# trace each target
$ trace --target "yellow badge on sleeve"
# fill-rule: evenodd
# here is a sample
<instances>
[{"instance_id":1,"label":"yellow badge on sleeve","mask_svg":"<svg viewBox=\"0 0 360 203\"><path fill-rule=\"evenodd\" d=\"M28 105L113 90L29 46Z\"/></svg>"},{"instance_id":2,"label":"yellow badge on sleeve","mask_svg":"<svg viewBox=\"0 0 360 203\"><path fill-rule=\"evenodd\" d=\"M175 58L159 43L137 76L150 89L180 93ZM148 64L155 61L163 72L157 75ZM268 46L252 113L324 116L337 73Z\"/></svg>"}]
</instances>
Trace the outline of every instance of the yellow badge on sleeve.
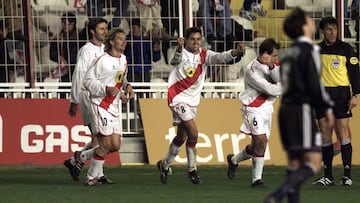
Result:
<instances>
[{"instance_id":1,"label":"yellow badge on sleeve","mask_svg":"<svg viewBox=\"0 0 360 203\"><path fill-rule=\"evenodd\" d=\"M353 66L354 65L358 64L358 60L357 57L352 57L350 58L350 62Z\"/></svg>"}]
</instances>

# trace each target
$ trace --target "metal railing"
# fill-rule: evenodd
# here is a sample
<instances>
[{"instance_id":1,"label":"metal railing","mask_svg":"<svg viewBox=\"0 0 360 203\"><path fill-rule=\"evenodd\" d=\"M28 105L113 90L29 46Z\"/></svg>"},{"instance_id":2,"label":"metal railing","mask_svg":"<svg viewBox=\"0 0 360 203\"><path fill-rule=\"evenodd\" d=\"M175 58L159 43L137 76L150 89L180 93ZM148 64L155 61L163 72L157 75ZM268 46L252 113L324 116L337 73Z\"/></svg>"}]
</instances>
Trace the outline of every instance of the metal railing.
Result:
<instances>
[{"instance_id":1,"label":"metal railing","mask_svg":"<svg viewBox=\"0 0 360 203\"><path fill-rule=\"evenodd\" d=\"M136 94L134 99L122 106L122 112L121 116L123 124L123 133L127 136L143 136L143 130L138 102L139 98L160 99L167 99L167 83L153 83L132 83L132 85ZM66 99L70 98L70 89L57 89L58 83L35 83L35 88L31 88L29 83L23 82L25 83L8 83L0 84L0 93L4 93L6 98L14 98L19 99L26 98L49 99L56 99L60 98L59 93L66 93ZM205 82L202 92L202 98L209 99L239 99L240 95L243 90L243 82L229 83L217 83ZM66 86L70 87L72 83L62 83L62 86ZM149 87L149 89L137 89L137 87L143 87L145 86Z\"/></svg>"}]
</instances>

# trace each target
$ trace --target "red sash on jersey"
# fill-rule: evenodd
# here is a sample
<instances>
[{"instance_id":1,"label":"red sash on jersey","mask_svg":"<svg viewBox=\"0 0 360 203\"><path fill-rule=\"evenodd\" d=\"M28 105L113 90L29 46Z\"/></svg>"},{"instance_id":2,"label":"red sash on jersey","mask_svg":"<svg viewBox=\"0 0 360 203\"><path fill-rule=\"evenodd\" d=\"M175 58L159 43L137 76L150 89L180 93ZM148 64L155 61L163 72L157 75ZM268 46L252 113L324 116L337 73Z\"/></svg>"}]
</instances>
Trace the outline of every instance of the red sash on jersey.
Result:
<instances>
[{"instance_id":1,"label":"red sash on jersey","mask_svg":"<svg viewBox=\"0 0 360 203\"><path fill-rule=\"evenodd\" d=\"M265 104L266 99L270 96L263 94L260 95L252 102L247 106L252 107L258 107L262 105L264 102Z\"/></svg>"},{"instance_id":2,"label":"red sash on jersey","mask_svg":"<svg viewBox=\"0 0 360 203\"><path fill-rule=\"evenodd\" d=\"M198 64L198 65L193 76L194 77L187 77L175 83L168 88L168 104L170 104L175 96L179 94L193 85L198 79L202 72L202 66L205 62L206 56L206 50L204 49L202 49L200 53L200 64Z\"/></svg>"},{"instance_id":3,"label":"red sash on jersey","mask_svg":"<svg viewBox=\"0 0 360 203\"><path fill-rule=\"evenodd\" d=\"M103 99L99 105L101 107L106 110L108 110L109 106L110 106L116 97L118 95L106 95L104 99ZM127 74L127 61L126 61L124 74L123 78L124 77L120 83L116 83L115 87L118 87L116 88L121 89L122 85L123 85L123 81L124 81Z\"/></svg>"},{"instance_id":4,"label":"red sash on jersey","mask_svg":"<svg viewBox=\"0 0 360 203\"><path fill-rule=\"evenodd\" d=\"M108 110L109 107L112 103L116 97L118 95L109 95L107 94L104 99L103 99L99 105L101 107L106 110ZM114 86L116 87L120 89L121 89L122 85L122 81L121 83L118 83Z\"/></svg>"}]
</instances>

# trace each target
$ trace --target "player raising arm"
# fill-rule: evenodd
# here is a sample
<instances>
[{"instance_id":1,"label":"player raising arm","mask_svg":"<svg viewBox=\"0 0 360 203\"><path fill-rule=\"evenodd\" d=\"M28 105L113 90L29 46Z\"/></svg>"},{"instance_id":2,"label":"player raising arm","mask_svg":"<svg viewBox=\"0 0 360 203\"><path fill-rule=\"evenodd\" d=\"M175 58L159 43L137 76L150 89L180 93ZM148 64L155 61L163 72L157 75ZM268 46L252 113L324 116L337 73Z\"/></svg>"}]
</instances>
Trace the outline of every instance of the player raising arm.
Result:
<instances>
[{"instance_id":1,"label":"player raising arm","mask_svg":"<svg viewBox=\"0 0 360 203\"><path fill-rule=\"evenodd\" d=\"M186 30L184 38L178 39L178 46L171 63L174 67L169 76L168 83L168 104L173 116L173 125L177 126L177 136L173 139L168 152L164 159L158 161L157 165L160 172L160 179L162 183L167 183L167 176L169 172L169 166L174 160L180 150L182 145L186 142L186 151L188 162L188 176L193 184L197 184L201 183L196 164L196 146L198 135L198 130L195 122L195 118L198 106L200 102L200 97L203 87L207 69L209 65L229 62L237 57L242 55L244 48L244 44L238 44L237 48L220 53L201 48L201 41L202 37L200 28L192 27ZM183 44L185 45L183 49Z\"/></svg>"}]
</instances>

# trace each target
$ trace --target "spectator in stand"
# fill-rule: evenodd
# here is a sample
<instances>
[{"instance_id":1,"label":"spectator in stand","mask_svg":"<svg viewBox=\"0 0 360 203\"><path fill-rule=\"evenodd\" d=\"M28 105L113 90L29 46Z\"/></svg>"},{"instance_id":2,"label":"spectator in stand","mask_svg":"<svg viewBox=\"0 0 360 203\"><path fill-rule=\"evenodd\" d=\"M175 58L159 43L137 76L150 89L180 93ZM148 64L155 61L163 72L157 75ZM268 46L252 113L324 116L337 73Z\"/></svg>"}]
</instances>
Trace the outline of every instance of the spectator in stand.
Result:
<instances>
[{"instance_id":1,"label":"spectator in stand","mask_svg":"<svg viewBox=\"0 0 360 203\"><path fill-rule=\"evenodd\" d=\"M125 50L125 54L127 58L128 64L128 71L127 78L129 82L150 82L151 76L151 63L160 60L160 44L156 42L151 42L147 39L144 38L141 27L141 23L139 18L135 18L130 21L131 30L127 38L128 43ZM143 88L149 88L147 87L140 87Z\"/></svg>"},{"instance_id":2,"label":"spectator in stand","mask_svg":"<svg viewBox=\"0 0 360 203\"><path fill-rule=\"evenodd\" d=\"M176 0L160 0L161 12L162 21L164 28L163 27L164 32L169 34L168 38L163 38L161 45L163 45L161 47L165 62L168 64L168 50L171 46L171 40L176 40L176 38L173 38L169 36L177 36L179 32L179 12L178 1Z\"/></svg>"},{"instance_id":3,"label":"spectator in stand","mask_svg":"<svg viewBox=\"0 0 360 203\"><path fill-rule=\"evenodd\" d=\"M165 31L172 36L173 36L175 32L179 33L179 12L178 1L176 0L160 0L161 12L162 21L164 28Z\"/></svg>"},{"instance_id":4,"label":"spectator in stand","mask_svg":"<svg viewBox=\"0 0 360 203\"><path fill-rule=\"evenodd\" d=\"M351 33L349 27L349 14L351 13L348 13L348 0L344 0L343 2L344 6L343 5L344 13L344 38L351 38Z\"/></svg>"},{"instance_id":5,"label":"spectator in stand","mask_svg":"<svg viewBox=\"0 0 360 203\"><path fill-rule=\"evenodd\" d=\"M20 4L18 4L18 1L10 0L1 0L0 3L0 7L4 8L3 9L2 13L3 12L5 19L6 28L8 32L6 36L9 39L21 40L25 41L26 37L24 36L23 31L24 23L22 17L22 8ZM21 14L19 17L19 12L21 12Z\"/></svg>"},{"instance_id":6,"label":"spectator in stand","mask_svg":"<svg viewBox=\"0 0 360 203\"><path fill-rule=\"evenodd\" d=\"M103 10L105 6L105 1L103 0L87 0L86 3L86 8L87 16L90 17L100 17L104 16L104 14Z\"/></svg>"},{"instance_id":7,"label":"spectator in stand","mask_svg":"<svg viewBox=\"0 0 360 203\"><path fill-rule=\"evenodd\" d=\"M11 81L11 77L14 73L14 66L10 67L12 66L10 65L15 63L9 59L8 55L10 54L6 53L6 47L5 42L6 38L6 34L5 30L4 21L1 20L0 23L0 57L0 83L12 82ZM0 98L4 98L5 97L5 93L1 92L0 93Z\"/></svg>"},{"instance_id":8,"label":"spectator in stand","mask_svg":"<svg viewBox=\"0 0 360 203\"><path fill-rule=\"evenodd\" d=\"M127 78L129 82L150 82L151 78L152 62L160 61L161 55L161 51L160 44L158 40L154 40L153 39L151 43L149 38L143 36L141 22L139 18L135 18L130 21L130 25L131 29L129 35L127 35L127 45L124 54L127 58L128 66L128 71ZM130 109L133 110L135 105L139 105L132 102L130 102ZM150 86L139 86L138 89L150 89ZM140 98L144 97L144 94L138 94ZM148 93L146 97L149 97Z\"/></svg>"},{"instance_id":9,"label":"spectator in stand","mask_svg":"<svg viewBox=\"0 0 360 203\"><path fill-rule=\"evenodd\" d=\"M255 21L257 18L253 13L257 14L259 16L266 16L267 14L267 12L261 4L261 0L244 0L243 3L243 8L241 8L239 15L251 21Z\"/></svg>"},{"instance_id":10,"label":"spectator in stand","mask_svg":"<svg viewBox=\"0 0 360 203\"><path fill-rule=\"evenodd\" d=\"M359 50L360 45L359 40L359 22L360 21L359 14L359 8L360 10L359 4L359 0L353 0L351 6L351 19L355 20L355 27L356 37L356 41L355 46L356 44L356 50L358 58L360 57L359 54L360 54Z\"/></svg>"},{"instance_id":11,"label":"spectator in stand","mask_svg":"<svg viewBox=\"0 0 360 203\"><path fill-rule=\"evenodd\" d=\"M105 2L106 3L110 6L106 6L106 7L110 8L115 7L114 15L111 22L109 22L109 28L114 27L119 27L119 26L121 22L121 17L125 14L126 14L128 6L129 6L129 0L106 0L108 1L102 0L87 0L86 7L87 15L89 18L92 17L104 17L104 13L103 9L105 8Z\"/></svg>"},{"instance_id":12,"label":"spectator in stand","mask_svg":"<svg viewBox=\"0 0 360 203\"><path fill-rule=\"evenodd\" d=\"M35 64L43 64L40 66L37 65L35 70L36 76L37 81L42 82L48 77L52 77L51 73L52 72L48 70L51 70L57 66L57 63L51 60L49 55L50 53L50 44L50 40L54 37L54 33L51 31L49 26L45 19L47 17L43 16L35 18L33 18L33 33L34 51L35 55L34 60L35 60Z\"/></svg>"},{"instance_id":13,"label":"spectator in stand","mask_svg":"<svg viewBox=\"0 0 360 203\"><path fill-rule=\"evenodd\" d=\"M136 4L135 5L138 11L140 19L142 23L144 33L152 33L156 35L159 37L167 36L166 32L163 28L163 24L161 18L161 7L158 0L136 0Z\"/></svg>"},{"instance_id":14,"label":"spectator in stand","mask_svg":"<svg viewBox=\"0 0 360 203\"><path fill-rule=\"evenodd\" d=\"M213 42L217 40L222 41L226 40L228 42L232 43L234 39L232 31L231 16L231 12L229 0L215 0L211 1L207 0L199 0L199 11L202 18L202 26L206 36L207 36L207 42L211 45L212 49L219 51L223 51L224 49L228 49L232 47L218 47L218 46ZM215 27L216 21L215 16L218 16L219 20L219 25L216 30ZM221 42L217 45L221 45L223 46L223 42ZM210 17L213 16L213 18Z\"/></svg>"},{"instance_id":15,"label":"spectator in stand","mask_svg":"<svg viewBox=\"0 0 360 203\"><path fill-rule=\"evenodd\" d=\"M60 32L52 41L50 45L50 59L54 61L59 63L62 67L60 82L71 82L71 78L75 67L77 54L79 49L78 44L78 32L76 26L76 18L75 14L70 12L65 12L61 18L62 28ZM60 98L66 98L66 93L60 93ZM59 89L63 89L65 88L60 86ZM69 87L65 87L66 90Z\"/></svg>"}]
</instances>

